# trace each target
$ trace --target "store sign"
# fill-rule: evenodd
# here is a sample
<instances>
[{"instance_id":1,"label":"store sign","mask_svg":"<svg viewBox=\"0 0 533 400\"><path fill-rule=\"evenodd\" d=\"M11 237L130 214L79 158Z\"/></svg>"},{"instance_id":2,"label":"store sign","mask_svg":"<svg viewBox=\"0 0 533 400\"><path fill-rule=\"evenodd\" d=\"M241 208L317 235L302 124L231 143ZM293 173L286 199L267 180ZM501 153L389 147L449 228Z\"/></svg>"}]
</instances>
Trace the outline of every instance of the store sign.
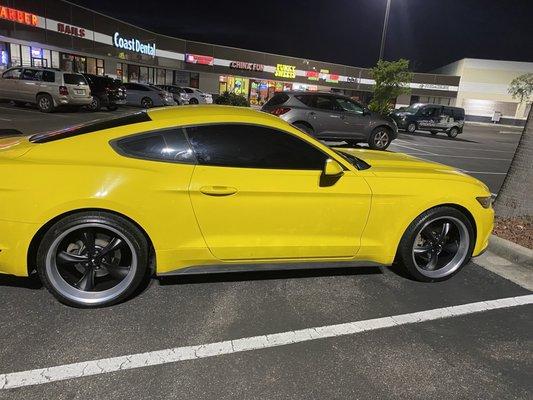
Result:
<instances>
[{"instance_id":1,"label":"store sign","mask_svg":"<svg viewBox=\"0 0 533 400\"><path fill-rule=\"evenodd\" d=\"M358 78L349 76L345 78L348 83L358 83Z\"/></svg>"},{"instance_id":2,"label":"store sign","mask_svg":"<svg viewBox=\"0 0 533 400\"><path fill-rule=\"evenodd\" d=\"M214 57L201 55L191 54L186 54L185 59L187 63L203 65L213 66L214 64Z\"/></svg>"},{"instance_id":3,"label":"store sign","mask_svg":"<svg viewBox=\"0 0 533 400\"><path fill-rule=\"evenodd\" d=\"M446 85L433 84L423 83L411 83L413 84L409 85L411 88L422 89L434 90L438 90L451 91L450 86Z\"/></svg>"},{"instance_id":4,"label":"store sign","mask_svg":"<svg viewBox=\"0 0 533 400\"><path fill-rule=\"evenodd\" d=\"M133 38L129 39L122 38L118 32L116 32L113 37L113 41L114 45L118 48L135 52L142 54L149 55L155 58L156 52L156 46L154 42L154 44L148 43L143 43L137 39Z\"/></svg>"},{"instance_id":5,"label":"store sign","mask_svg":"<svg viewBox=\"0 0 533 400\"><path fill-rule=\"evenodd\" d=\"M309 80L318 81L319 79L319 73L316 71L306 71L306 76Z\"/></svg>"},{"instance_id":6,"label":"store sign","mask_svg":"<svg viewBox=\"0 0 533 400\"><path fill-rule=\"evenodd\" d=\"M85 29L76 27L61 23L57 23L57 32L82 38L84 38L86 34Z\"/></svg>"},{"instance_id":7,"label":"store sign","mask_svg":"<svg viewBox=\"0 0 533 400\"><path fill-rule=\"evenodd\" d=\"M31 54L32 58L43 58L43 52L41 48L36 48L32 47L31 50Z\"/></svg>"},{"instance_id":8,"label":"store sign","mask_svg":"<svg viewBox=\"0 0 533 400\"><path fill-rule=\"evenodd\" d=\"M264 65L262 64L251 63L245 62L232 61L229 66L233 69L237 69L253 71L258 71L262 72L264 69Z\"/></svg>"},{"instance_id":9,"label":"store sign","mask_svg":"<svg viewBox=\"0 0 533 400\"><path fill-rule=\"evenodd\" d=\"M0 65L7 65L8 63L8 55L6 50L1 50L0 53Z\"/></svg>"},{"instance_id":10,"label":"store sign","mask_svg":"<svg viewBox=\"0 0 533 400\"><path fill-rule=\"evenodd\" d=\"M3 19L23 24L33 26L37 26L39 21L39 17L37 15L23 11L11 8L0 6L0 19Z\"/></svg>"},{"instance_id":11,"label":"store sign","mask_svg":"<svg viewBox=\"0 0 533 400\"><path fill-rule=\"evenodd\" d=\"M287 78L291 78L292 79L296 77L296 66L281 64L277 64L276 69L274 75L277 77Z\"/></svg>"}]
</instances>

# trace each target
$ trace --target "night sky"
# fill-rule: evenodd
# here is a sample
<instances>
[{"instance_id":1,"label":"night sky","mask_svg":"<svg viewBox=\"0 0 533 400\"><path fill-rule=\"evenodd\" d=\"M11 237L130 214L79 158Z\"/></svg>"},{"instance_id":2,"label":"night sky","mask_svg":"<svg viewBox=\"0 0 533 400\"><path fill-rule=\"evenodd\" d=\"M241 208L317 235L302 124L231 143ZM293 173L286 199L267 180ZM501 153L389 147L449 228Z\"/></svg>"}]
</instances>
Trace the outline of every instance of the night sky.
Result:
<instances>
[{"instance_id":1,"label":"night sky","mask_svg":"<svg viewBox=\"0 0 533 400\"><path fill-rule=\"evenodd\" d=\"M144 1L130 0L71 0L73 2L155 32L186 39L356 66L372 67L378 57L386 0L235 0L227 1L205 0ZM385 54L384 58L390 60L402 57L409 59L413 70L424 72L465 57L525 61L533 62L533 0L392 0Z\"/></svg>"}]
</instances>

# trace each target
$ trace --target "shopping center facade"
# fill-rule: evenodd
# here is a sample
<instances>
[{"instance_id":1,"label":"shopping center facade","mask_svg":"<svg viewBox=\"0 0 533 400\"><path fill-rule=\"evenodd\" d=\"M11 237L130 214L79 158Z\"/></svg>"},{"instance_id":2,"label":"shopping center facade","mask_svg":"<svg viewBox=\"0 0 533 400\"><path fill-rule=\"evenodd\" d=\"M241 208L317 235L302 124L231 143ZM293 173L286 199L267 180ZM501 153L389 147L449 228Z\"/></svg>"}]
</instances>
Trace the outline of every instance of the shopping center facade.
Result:
<instances>
[{"instance_id":1,"label":"shopping center facade","mask_svg":"<svg viewBox=\"0 0 533 400\"><path fill-rule=\"evenodd\" d=\"M146 30L62 0L0 0L0 71L12 66L45 66L71 71L107 75L129 82L137 82L197 87L206 92L218 94L227 90L247 97L252 104L259 105L266 101L275 91L288 90L323 90L339 92L368 102L374 82L368 69L300 58L197 42L170 37ZM462 76L437 73L414 73L410 96L399 96L396 102L397 107L417 102L428 102L456 106Z\"/></svg>"}]
</instances>

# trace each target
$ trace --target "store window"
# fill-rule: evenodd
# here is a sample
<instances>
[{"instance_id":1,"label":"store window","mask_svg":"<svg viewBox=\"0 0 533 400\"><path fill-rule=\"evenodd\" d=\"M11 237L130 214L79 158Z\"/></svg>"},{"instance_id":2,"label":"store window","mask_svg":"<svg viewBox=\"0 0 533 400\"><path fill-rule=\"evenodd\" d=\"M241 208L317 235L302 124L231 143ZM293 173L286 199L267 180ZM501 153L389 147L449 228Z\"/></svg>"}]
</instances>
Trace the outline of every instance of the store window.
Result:
<instances>
[{"instance_id":1,"label":"store window","mask_svg":"<svg viewBox=\"0 0 533 400\"><path fill-rule=\"evenodd\" d=\"M30 46L21 45L21 50L22 66L31 66L31 53Z\"/></svg>"},{"instance_id":2,"label":"store window","mask_svg":"<svg viewBox=\"0 0 533 400\"><path fill-rule=\"evenodd\" d=\"M156 82L157 85L165 85L166 83L166 71L163 69L157 69ZM170 82L169 83L170 85Z\"/></svg>"},{"instance_id":3,"label":"store window","mask_svg":"<svg viewBox=\"0 0 533 400\"><path fill-rule=\"evenodd\" d=\"M149 83L149 69L146 67L140 67L139 80L140 83Z\"/></svg>"},{"instance_id":4,"label":"store window","mask_svg":"<svg viewBox=\"0 0 533 400\"><path fill-rule=\"evenodd\" d=\"M199 79L200 81L199 73L190 73L190 82L189 86L195 88L199 88Z\"/></svg>"},{"instance_id":5,"label":"store window","mask_svg":"<svg viewBox=\"0 0 533 400\"><path fill-rule=\"evenodd\" d=\"M221 76L219 79L219 91L221 95L225 92L233 93L240 96L249 97L249 87L250 81L248 78L229 76ZM191 84L192 87L192 81Z\"/></svg>"},{"instance_id":6,"label":"store window","mask_svg":"<svg viewBox=\"0 0 533 400\"><path fill-rule=\"evenodd\" d=\"M9 66L21 66L22 64L21 51L20 45L11 43L10 45L11 65Z\"/></svg>"},{"instance_id":7,"label":"store window","mask_svg":"<svg viewBox=\"0 0 533 400\"><path fill-rule=\"evenodd\" d=\"M125 64L123 63L118 62L116 65L116 75L117 79L124 81L124 77L128 75L125 74Z\"/></svg>"},{"instance_id":8,"label":"store window","mask_svg":"<svg viewBox=\"0 0 533 400\"><path fill-rule=\"evenodd\" d=\"M105 75L105 71L104 60L102 59L96 59L96 74L101 76Z\"/></svg>"},{"instance_id":9,"label":"store window","mask_svg":"<svg viewBox=\"0 0 533 400\"><path fill-rule=\"evenodd\" d=\"M60 61L59 52L55 51L51 51L51 64L52 68L60 68Z\"/></svg>"},{"instance_id":10,"label":"store window","mask_svg":"<svg viewBox=\"0 0 533 400\"><path fill-rule=\"evenodd\" d=\"M88 58L87 61L87 73L91 74L96 75L96 59L92 58Z\"/></svg>"},{"instance_id":11,"label":"store window","mask_svg":"<svg viewBox=\"0 0 533 400\"><path fill-rule=\"evenodd\" d=\"M137 83L141 81L139 81L140 71L140 67L136 65L128 65L128 71L127 75L128 77L128 82L132 82Z\"/></svg>"},{"instance_id":12,"label":"store window","mask_svg":"<svg viewBox=\"0 0 533 400\"><path fill-rule=\"evenodd\" d=\"M9 64L9 58L8 47L6 43L0 43L0 71L2 71L8 68Z\"/></svg>"}]
</instances>

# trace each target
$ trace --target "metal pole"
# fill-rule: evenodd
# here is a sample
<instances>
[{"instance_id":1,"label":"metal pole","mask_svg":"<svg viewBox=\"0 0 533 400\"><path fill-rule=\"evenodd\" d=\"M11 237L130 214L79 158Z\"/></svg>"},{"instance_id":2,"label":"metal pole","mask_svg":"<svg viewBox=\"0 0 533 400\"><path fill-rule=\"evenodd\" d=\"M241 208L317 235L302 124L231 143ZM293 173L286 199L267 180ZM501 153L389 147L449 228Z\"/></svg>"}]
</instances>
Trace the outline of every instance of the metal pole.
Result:
<instances>
[{"instance_id":1,"label":"metal pole","mask_svg":"<svg viewBox=\"0 0 533 400\"><path fill-rule=\"evenodd\" d=\"M390 10L391 0L387 0L384 22L383 26L381 43L379 56L379 60L382 60L384 52L386 36L388 24L389 14Z\"/></svg>"}]
</instances>

